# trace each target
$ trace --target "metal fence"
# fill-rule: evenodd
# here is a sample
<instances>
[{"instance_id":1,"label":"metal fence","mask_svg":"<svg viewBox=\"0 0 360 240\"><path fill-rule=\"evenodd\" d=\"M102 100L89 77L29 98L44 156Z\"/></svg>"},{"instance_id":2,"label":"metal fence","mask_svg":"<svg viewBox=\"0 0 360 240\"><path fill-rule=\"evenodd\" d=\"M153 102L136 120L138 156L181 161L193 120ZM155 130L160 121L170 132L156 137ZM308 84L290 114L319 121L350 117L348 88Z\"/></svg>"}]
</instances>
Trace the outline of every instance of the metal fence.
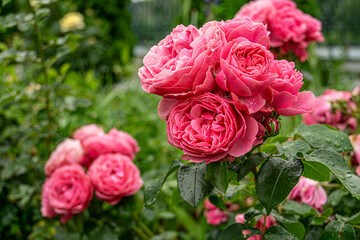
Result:
<instances>
[{"instance_id":1,"label":"metal fence","mask_svg":"<svg viewBox=\"0 0 360 240\"><path fill-rule=\"evenodd\" d=\"M132 15L132 28L138 40L138 44L145 45L152 45L156 43L170 32L176 21L182 14L183 0L132 0L130 11ZM319 8L319 18L323 24L323 33L326 39L323 45L353 45L360 46L360 0L316 0Z\"/></svg>"}]
</instances>

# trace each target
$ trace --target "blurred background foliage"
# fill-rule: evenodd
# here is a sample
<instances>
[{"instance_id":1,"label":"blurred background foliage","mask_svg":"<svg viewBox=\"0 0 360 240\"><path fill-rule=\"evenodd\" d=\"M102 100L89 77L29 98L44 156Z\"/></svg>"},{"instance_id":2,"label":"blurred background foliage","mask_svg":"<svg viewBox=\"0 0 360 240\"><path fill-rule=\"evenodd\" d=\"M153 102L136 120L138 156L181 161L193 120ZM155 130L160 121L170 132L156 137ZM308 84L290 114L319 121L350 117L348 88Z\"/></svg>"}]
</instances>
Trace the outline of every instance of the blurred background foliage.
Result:
<instances>
[{"instance_id":1,"label":"blurred background foliage","mask_svg":"<svg viewBox=\"0 0 360 240\"><path fill-rule=\"evenodd\" d=\"M156 107L160 98L142 91L137 74L143 56L151 46L163 38L179 23L200 26L208 20L231 19L247 0L110 0L104 1L86 0L30 0L2 0L0 16L0 234L0 239L119 239L167 239L204 239L205 233L209 232L207 238L212 239L211 234L220 231L207 225L200 209L194 210L180 200L174 177L166 183L154 208L143 210L143 198L141 190L135 197L126 199L119 205L112 207L94 199L89 209L75 217L67 225L60 225L58 220L44 219L40 213L41 186L45 179L43 167L52 150L76 129L85 124L96 123L108 130L114 127L128 132L137 139L141 148L135 163L139 166L146 186L154 178L163 174L172 160L181 156L180 152L166 142L165 124L157 117ZM360 2L356 0L295 0L299 8L321 20L326 41L319 46L336 46L343 50L360 43L360 16L358 12ZM297 66L304 74L306 82L304 87L320 95L326 87L342 90L349 90L359 81L360 72L345 68L346 64L355 62L344 53L319 59L314 44L309 49L310 57L306 63L296 62ZM78 12L83 16L84 28L62 31L59 21L69 12ZM289 128L283 132L291 132L300 119L287 119ZM343 208L353 209L354 201L344 199ZM247 192L237 196L240 200L248 197Z\"/></svg>"}]
</instances>

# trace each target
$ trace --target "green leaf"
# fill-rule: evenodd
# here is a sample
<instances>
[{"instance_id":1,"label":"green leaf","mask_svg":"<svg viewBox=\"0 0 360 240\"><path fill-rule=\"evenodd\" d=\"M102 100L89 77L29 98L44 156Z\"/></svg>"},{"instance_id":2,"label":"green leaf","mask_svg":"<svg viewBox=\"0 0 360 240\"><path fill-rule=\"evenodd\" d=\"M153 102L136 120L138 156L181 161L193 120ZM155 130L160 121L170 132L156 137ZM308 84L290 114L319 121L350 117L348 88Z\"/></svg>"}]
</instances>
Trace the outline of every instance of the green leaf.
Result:
<instances>
[{"instance_id":1,"label":"green leaf","mask_svg":"<svg viewBox=\"0 0 360 240\"><path fill-rule=\"evenodd\" d=\"M266 139L265 143L282 143L288 140L290 138L286 136L276 136L274 137L270 137Z\"/></svg>"},{"instance_id":2,"label":"green leaf","mask_svg":"<svg viewBox=\"0 0 360 240\"><path fill-rule=\"evenodd\" d=\"M2 0L2 7L3 7L12 1L13 0Z\"/></svg>"},{"instance_id":3,"label":"green leaf","mask_svg":"<svg viewBox=\"0 0 360 240\"><path fill-rule=\"evenodd\" d=\"M212 185L219 189L221 192L226 193L229 183L228 170L226 161L223 161L219 162L212 162L206 165L206 179L210 181Z\"/></svg>"},{"instance_id":4,"label":"green leaf","mask_svg":"<svg viewBox=\"0 0 360 240\"><path fill-rule=\"evenodd\" d=\"M328 203L332 206L337 206L341 200L344 196L348 195L348 192L346 190L339 188L341 189L337 189L330 193L327 199L327 203Z\"/></svg>"},{"instance_id":5,"label":"green leaf","mask_svg":"<svg viewBox=\"0 0 360 240\"><path fill-rule=\"evenodd\" d=\"M322 181L330 181L330 175L331 175L329 170L327 167L320 163L314 162L310 162L303 159L304 171L302 175L305 177L321 182Z\"/></svg>"},{"instance_id":6,"label":"green leaf","mask_svg":"<svg viewBox=\"0 0 360 240\"><path fill-rule=\"evenodd\" d=\"M246 184L242 183L240 183L240 185L229 184L229 186L227 190L226 195L225 194L226 199L232 199L236 194L247 186Z\"/></svg>"},{"instance_id":7,"label":"green leaf","mask_svg":"<svg viewBox=\"0 0 360 240\"><path fill-rule=\"evenodd\" d=\"M341 221L334 220L327 225L322 235L321 236L320 240L355 240L355 232L353 227L349 224L340 222Z\"/></svg>"},{"instance_id":8,"label":"green leaf","mask_svg":"<svg viewBox=\"0 0 360 240\"><path fill-rule=\"evenodd\" d=\"M298 182L300 177L303 170L303 165L299 159L294 159L288 161L278 157L274 157L265 162L260 169L258 175L256 182L256 191L262 204L264 205L268 214L269 214L274 207L280 203L286 198L293 188Z\"/></svg>"},{"instance_id":9,"label":"green leaf","mask_svg":"<svg viewBox=\"0 0 360 240\"><path fill-rule=\"evenodd\" d=\"M299 215L304 215L311 212L315 212L315 211L312 207L308 205L303 203L301 204L295 201L294 201L289 200L285 202L282 207L283 207L284 210L288 212L292 212Z\"/></svg>"},{"instance_id":10,"label":"green leaf","mask_svg":"<svg viewBox=\"0 0 360 240\"><path fill-rule=\"evenodd\" d=\"M263 161L268 158L268 154L264 153L255 153L257 154L252 154L240 163L239 167L238 178L237 178L239 182L243 177L244 177L253 169Z\"/></svg>"},{"instance_id":11,"label":"green leaf","mask_svg":"<svg viewBox=\"0 0 360 240\"><path fill-rule=\"evenodd\" d=\"M205 179L206 167L206 163L199 163L197 164L193 164L181 166L179 170L177 178L178 180L178 186L180 197L190 204L191 206L196 207L204 197L205 197L213 190L213 186L209 181Z\"/></svg>"},{"instance_id":12,"label":"green leaf","mask_svg":"<svg viewBox=\"0 0 360 240\"><path fill-rule=\"evenodd\" d=\"M323 226L326 220L327 222L328 220L328 219L333 213L333 209L331 208L326 209L324 212L322 212L320 216L316 217L317 218L313 219L312 225L314 225Z\"/></svg>"},{"instance_id":13,"label":"green leaf","mask_svg":"<svg viewBox=\"0 0 360 240\"><path fill-rule=\"evenodd\" d=\"M306 230L303 224L297 221L294 221L283 218L282 216L277 214L273 214L273 215L280 224L290 233L300 239L303 239L305 235L306 231Z\"/></svg>"},{"instance_id":14,"label":"green leaf","mask_svg":"<svg viewBox=\"0 0 360 240\"><path fill-rule=\"evenodd\" d=\"M241 240L246 239L251 236L257 234L261 234L261 233L260 229L256 228L250 228L243 224L235 223L234 223L225 228L219 235L217 239L218 240ZM243 232L244 230L248 230L251 232L245 236L245 238Z\"/></svg>"},{"instance_id":15,"label":"green leaf","mask_svg":"<svg viewBox=\"0 0 360 240\"><path fill-rule=\"evenodd\" d=\"M333 130L323 125L310 125L308 126L304 124L300 124L297 130L297 134L299 135L307 142L313 147L317 149L321 149L332 150L338 152L346 152L352 150L352 146L350 141L348 137L345 133L335 130Z\"/></svg>"},{"instance_id":16,"label":"green leaf","mask_svg":"<svg viewBox=\"0 0 360 240\"><path fill-rule=\"evenodd\" d=\"M354 224L360 224L360 212L357 213L346 220L347 223Z\"/></svg>"},{"instance_id":17,"label":"green leaf","mask_svg":"<svg viewBox=\"0 0 360 240\"><path fill-rule=\"evenodd\" d=\"M261 146L261 151L269 154L273 154L277 152L278 150L276 145L274 144L264 144L262 145Z\"/></svg>"},{"instance_id":18,"label":"green leaf","mask_svg":"<svg viewBox=\"0 0 360 240\"><path fill-rule=\"evenodd\" d=\"M340 181L349 192L356 198L360 201L360 178L352 173L349 169L345 160L341 155L332 151L324 150L317 150L310 154L305 156L305 159L310 162L317 162L322 164L328 168Z\"/></svg>"},{"instance_id":19,"label":"green leaf","mask_svg":"<svg viewBox=\"0 0 360 240\"><path fill-rule=\"evenodd\" d=\"M217 207L224 210L227 210L227 208L223 200L216 195L210 195L209 198L210 202Z\"/></svg>"},{"instance_id":20,"label":"green leaf","mask_svg":"<svg viewBox=\"0 0 360 240\"><path fill-rule=\"evenodd\" d=\"M106 226L103 228L97 228L93 233L92 239L103 240L117 240L118 238L117 234L116 233L113 228L108 227L110 226Z\"/></svg>"},{"instance_id":21,"label":"green leaf","mask_svg":"<svg viewBox=\"0 0 360 240\"><path fill-rule=\"evenodd\" d=\"M298 240L298 239L287 231L283 227L279 226L272 226L265 232L264 239L267 240L278 240L282 239L291 240Z\"/></svg>"},{"instance_id":22,"label":"green leaf","mask_svg":"<svg viewBox=\"0 0 360 240\"><path fill-rule=\"evenodd\" d=\"M180 160L176 159L177 160L174 160L172 164L169 168L166 174L161 178L156 180L144 189L144 205L147 207L151 207L149 206L153 205L156 200L158 195L160 192L162 187L165 182L167 177L177 170L180 166L184 165Z\"/></svg>"},{"instance_id":23,"label":"green leaf","mask_svg":"<svg viewBox=\"0 0 360 240\"><path fill-rule=\"evenodd\" d=\"M288 159L291 159L296 157L298 152L300 152L305 153L312 149L311 148L305 141L301 140L295 140L291 141L288 141L278 145L277 147L280 155L284 153Z\"/></svg>"}]
</instances>

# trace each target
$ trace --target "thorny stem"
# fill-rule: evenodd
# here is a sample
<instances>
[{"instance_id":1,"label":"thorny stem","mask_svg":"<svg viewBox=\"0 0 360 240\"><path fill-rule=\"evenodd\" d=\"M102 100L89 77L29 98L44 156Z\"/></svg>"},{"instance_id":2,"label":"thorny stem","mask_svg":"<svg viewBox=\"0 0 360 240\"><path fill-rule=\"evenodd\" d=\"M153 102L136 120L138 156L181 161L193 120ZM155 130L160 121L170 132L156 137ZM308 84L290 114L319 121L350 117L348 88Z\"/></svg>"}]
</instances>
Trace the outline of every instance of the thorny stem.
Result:
<instances>
[{"instance_id":1,"label":"thorny stem","mask_svg":"<svg viewBox=\"0 0 360 240\"><path fill-rule=\"evenodd\" d=\"M45 63L45 58L44 45L41 32L40 33L40 28L39 28L35 10L34 9L31 5L29 0L27 2L30 9L34 16L34 26L36 34L37 35L36 42L39 54L43 72L44 76L44 84L48 87L49 83L48 70ZM50 106L50 92L47 88L45 98L46 96L46 110L48 121L48 129L50 129L50 125L52 121L52 116ZM51 135L48 135L48 136L46 140L46 145L49 146L50 144L51 139Z\"/></svg>"}]
</instances>

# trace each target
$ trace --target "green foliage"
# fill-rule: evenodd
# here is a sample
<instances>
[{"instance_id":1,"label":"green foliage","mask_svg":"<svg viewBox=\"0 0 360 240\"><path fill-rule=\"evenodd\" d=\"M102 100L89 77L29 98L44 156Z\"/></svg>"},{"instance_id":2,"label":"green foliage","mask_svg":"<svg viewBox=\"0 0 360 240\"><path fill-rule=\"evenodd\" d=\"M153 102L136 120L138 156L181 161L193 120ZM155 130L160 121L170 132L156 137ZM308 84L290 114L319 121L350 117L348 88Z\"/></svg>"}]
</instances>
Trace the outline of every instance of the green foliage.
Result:
<instances>
[{"instance_id":1,"label":"green foliage","mask_svg":"<svg viewBox=\"0 0 360 240\"><path fill-rule=\"evenodd\" d=\"M251 236L257 234L261 234L260 230L257 228L250 228L247 226L243 224L233 223L235 224L230 225L225 229L223 230L217 239L220 240L241 240L246 239ZM250 233L245 236L247 237L244 237L243 231L245 230L250 231Z\"/></svg>"},{"instance_id":2,"label":"green foliage","mask_svg":"<svg viewBox=\"0 0 360 240\"><path fill-rule=\"evenodd\" d=\"M271 158L263 164L259 171L256 182L256 191L259 197L259 199L264 206L268 214L270 214L271 210L283 201L288 195L299 180L299 178L303 170L302 162L298 159L295 159L287 161L281 158L275 157Z\"/></svg>"}]
</instances>

